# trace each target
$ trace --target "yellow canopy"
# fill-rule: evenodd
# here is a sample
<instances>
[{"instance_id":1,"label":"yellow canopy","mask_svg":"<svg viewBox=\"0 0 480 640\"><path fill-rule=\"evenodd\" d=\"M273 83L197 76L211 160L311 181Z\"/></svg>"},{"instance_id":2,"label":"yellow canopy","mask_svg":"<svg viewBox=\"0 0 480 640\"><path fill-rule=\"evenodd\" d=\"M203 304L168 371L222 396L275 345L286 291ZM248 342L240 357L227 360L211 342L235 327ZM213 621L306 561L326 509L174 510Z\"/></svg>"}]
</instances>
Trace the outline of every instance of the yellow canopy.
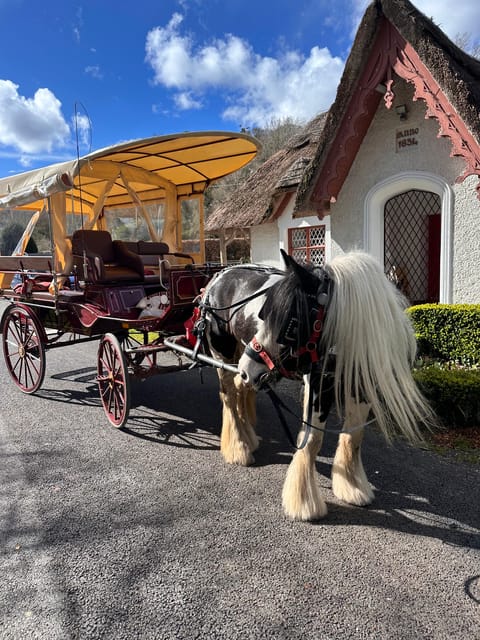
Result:
<instances>
[{"instance_id":1,"label":"yellow canopy","mask_svg":"<svg viewBox=\"0 0 480 640\"><path fill-rule=\"evenodd\" d=\"M258 142L248 135L228 132L192 132L151 138L126 142L96 151L78 159L0 179L0 207L42 208L44 197L64 191L72 191L74 210L79 212L85 207L92 208L100 198L103 206L119 206L132 203L132 191L144 203L165 197L168 192L175 191L177 196L202 193L210 183L241 168L254 158L259 148Z\"/></svg>"},{"instance_id":2,"label":"yellow canopy","mask_svg":"<svg viewBox=\"0 0 480 640\"><path fill-rule=\"evenodd\" d=\"M241 168L255 157L259 149L259 143L247 134L215 131L182 133L125 142L96 151L80 158L0 179L0 208L16 208L42 211L47 197L54 248L54 261L57 274L70 270L71 257L67 234L66 213L80 213L86 217L82 223L86 229L97 227L103 208L135 205L149 224L149 217L145 206L150 202L164 201L165 213L162 238L171 247L178 249L180 241L177 231L180 213L178 203L181 197L201 196L209 184ZM199 240L203 240L203 220L201 215ZM200 260L204 254L203 243L199 254ZM29 240L24 234L22 246Z\"/></svg>"}]
</instances>

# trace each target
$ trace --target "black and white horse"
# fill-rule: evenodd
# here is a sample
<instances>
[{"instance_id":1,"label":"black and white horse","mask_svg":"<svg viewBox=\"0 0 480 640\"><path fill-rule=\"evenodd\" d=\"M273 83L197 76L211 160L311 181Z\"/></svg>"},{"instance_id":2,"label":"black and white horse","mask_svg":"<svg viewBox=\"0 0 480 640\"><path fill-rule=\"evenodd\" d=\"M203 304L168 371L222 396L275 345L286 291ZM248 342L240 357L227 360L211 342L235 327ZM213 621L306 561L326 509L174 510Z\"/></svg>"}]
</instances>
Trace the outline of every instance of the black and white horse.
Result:
<instances>
[{"instance_id":1,"label":"black and white horse","mask_svg":"<svg viewBox=\"0 0 480 640\"><path fill-rule=\"evenodd\" d=\"M324 516L328 510L318 487L315 462L322 444L323 432L329 408L328 393L317 384L310 395L315 380L323 379L308 373L312 362L317 373L334 362L331 374L338 411L345 417L332 467L332 486L335 496L352 505L367 505L373 500L373 492L365 474L361 458L361 447L365 424L370 413L388 440L396 431L412 442L422 440L419 425L432 421L430 409L418 391L411 374L416 348L415 336L405 310L405 300L385 276L379 264L369 255L355 252L334 258L325 268L303 267L283 252L286 272L251 265L228 268L216 275L207 286L201 302L208 344L214 356L228 363L238 363L239 374L219 369L220 395L223 405L221 452L225 460L230 464L249 465L254 461L253 454L259 443L255 430L256 417L255 396L261 387L276 377L305 375L304 422L309 415L312 402L315 409L309 420L313 427L307 434L305 446L295 452L287 473L282 496L285 513L293 519L314 520ZM305 421L297 438L305 440Z\"/></svg>"}]
</instances>

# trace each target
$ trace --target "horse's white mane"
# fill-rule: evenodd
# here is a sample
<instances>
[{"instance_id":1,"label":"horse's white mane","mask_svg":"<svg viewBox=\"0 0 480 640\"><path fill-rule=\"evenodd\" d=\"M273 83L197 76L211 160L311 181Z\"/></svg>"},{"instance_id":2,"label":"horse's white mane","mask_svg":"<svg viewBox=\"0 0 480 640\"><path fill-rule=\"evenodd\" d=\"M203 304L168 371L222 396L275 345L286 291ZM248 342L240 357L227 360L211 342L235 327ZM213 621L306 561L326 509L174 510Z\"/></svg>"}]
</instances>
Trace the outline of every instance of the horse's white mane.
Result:
<instances>
[{"instance_id":1,"label":"horse's white mane","mask_svg":"<svg viewBox=\"0 0 480 640\"><path fill-rule=\"evenodd\" d=\"M430 421L430 412L410 373L416 354L416 342L413 328L405 310L408 303L401 293L387 280L379 263L370 255L360 252L353 252L335 258L325 266L332 276L334 284L324 329L323 339L328 350L335 345L337 400L343 407L350 396L359 401L363 398L372 405L373 412L382 431L389 438L394 428L393 421L407 438L417 441L420 437L418 423Z\"/></svg>"}]
</instances>

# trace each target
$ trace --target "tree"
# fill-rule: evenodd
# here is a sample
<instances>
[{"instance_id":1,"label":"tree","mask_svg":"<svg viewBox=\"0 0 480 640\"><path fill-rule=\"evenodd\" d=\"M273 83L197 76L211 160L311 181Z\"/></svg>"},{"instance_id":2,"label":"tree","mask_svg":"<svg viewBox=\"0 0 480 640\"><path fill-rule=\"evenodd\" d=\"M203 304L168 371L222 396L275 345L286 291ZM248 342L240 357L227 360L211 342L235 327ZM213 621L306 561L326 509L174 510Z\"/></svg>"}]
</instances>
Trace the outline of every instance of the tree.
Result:
<instances>
[{"instance_id":1,"label":"tree","mask_svg":"<svg viewBox=\"0 0 480 640\"><path fill-rule=\"evenodd\" d=\"M11 255L14 250L24 231L24 227L20 224L16 222L12 222L6 226L3 230L2 235L0 246L1 253L4 255Z\"/></svg>"},{"instance_id":2,"label":"tree","mask_svg":"<svg viewBox=\"0 0 480 640\"><path fill-rule=\"evenodd\" d=\"M245 167L215 183L206 190L204 204L206 217L223 202L253 173L270 157L285 146L288 140L294 135L303 129L303 124L289 117L281 119L271 119L264 128L256 127L251 130L242 126L241 132L251 134L260 141L262 147L256 158Z\"/></svg>"},{"instance_id":3,"label":"tree","mask_svg":"<svg viewBox=\"0 0 480 640\"><path fill-rule=\"evenodd\" d=\"M461 49L476 59L480 59L480 42L475 43L477 44L472 44L472 37L470 32L457 33L454 43Z\"/></svg>"}]
</instances>

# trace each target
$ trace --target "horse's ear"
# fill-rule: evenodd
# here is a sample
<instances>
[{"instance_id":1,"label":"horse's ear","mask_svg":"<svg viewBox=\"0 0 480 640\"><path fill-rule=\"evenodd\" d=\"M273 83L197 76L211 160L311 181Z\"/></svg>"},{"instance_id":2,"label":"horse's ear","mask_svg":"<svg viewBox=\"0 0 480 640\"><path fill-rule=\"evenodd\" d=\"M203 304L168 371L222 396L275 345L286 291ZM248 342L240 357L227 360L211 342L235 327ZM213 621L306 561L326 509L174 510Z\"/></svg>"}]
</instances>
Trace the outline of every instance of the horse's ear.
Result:
<instances>
[{"instance_id":1,"label":"horse's ear","mask_svg":"<svg viewBox=\"0 0 480 640\"><path fill-rule=\"evenodd\" d=\"M293 258L292 258L281 248L280 247L280 252L283 259L285 265L287 269L291 266L292 262L294 262Z\"/></svg>"},{"instance_id":2,"label":"horse's ear","mask_svg":"<svg viewBox=\"0 0 480 640\"><path fill-rule=\"evenodd\" d=\"M282 249L280 249L282 257L288 271L293 271L303 289L309 292L316 292L318 285L318 279L309 271L297 262Z\"/></svg>"}]
</instances>

